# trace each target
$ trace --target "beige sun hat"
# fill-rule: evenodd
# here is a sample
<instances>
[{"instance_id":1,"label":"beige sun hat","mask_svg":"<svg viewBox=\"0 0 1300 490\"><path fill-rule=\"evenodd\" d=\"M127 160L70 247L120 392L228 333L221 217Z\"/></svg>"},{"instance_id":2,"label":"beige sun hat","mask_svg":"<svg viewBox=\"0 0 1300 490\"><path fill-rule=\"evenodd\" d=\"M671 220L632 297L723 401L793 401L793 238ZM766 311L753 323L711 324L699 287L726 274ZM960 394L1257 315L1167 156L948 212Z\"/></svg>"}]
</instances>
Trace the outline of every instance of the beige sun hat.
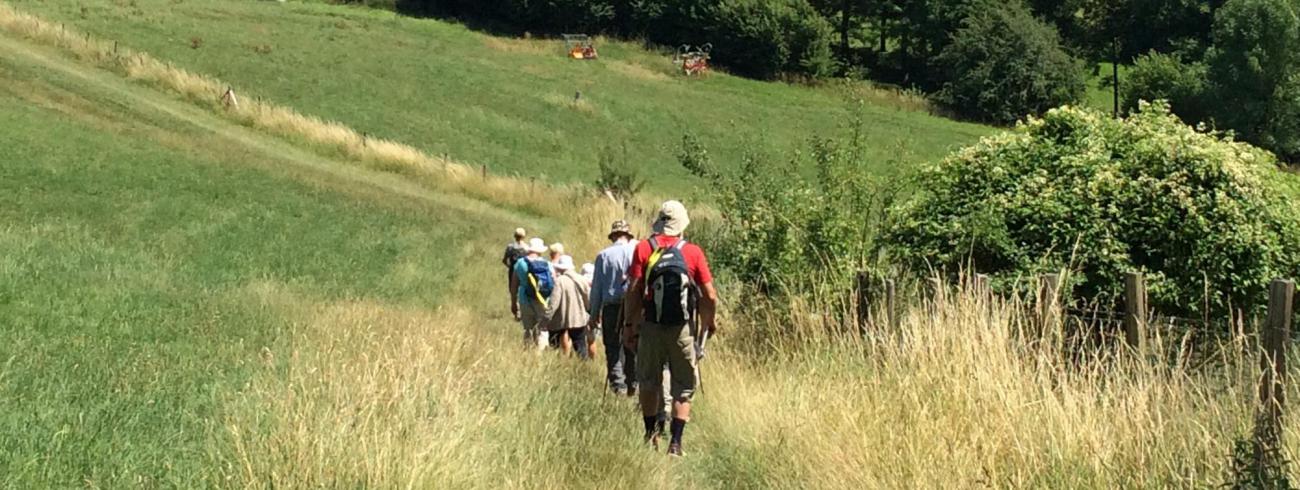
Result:
<instances>
[{"instance_id":1,"label":"beige sun hat","mask_svg":"<svg viewBox=\"0 0 1300 490\"><path fill-rule=\"evenodd\" d=\"M524 228L520 227L515 229L514 233L514 237L518 240L523 240L527 234Z\"/></svg>"},{"instance_id":2,"label":"beige sun hat","mask_svg":"<svg viewBox=\"0 0 1300 490\"><path fill-rule=\"evenodd\" d=\"M626 236L630 239L634 237L631 231L631 228L627 221L620 219L612 223L610 231L607 237L611 240L616 240L617 235L622 235Z\"/></svg>"},{"instance_id":3,"label":"beige sun hat","mask_svg":"<svg viewBox=\"0 0 1300 490\"><path fill-rule=\"evenodd\" d=\"M542 238L535 237L530 239L527 250L531 253L535 253L540 254L547 252L548 248Z\"/></svg>"},{"instance_id":4,"label":"beige sun hat","mask_svg":"<svg viewBox=\"0 0 1300 490\"><path fill-rule=\"evenodd\" d=\"M558 271L569 271L574 270L575 266L574 260L571 256L567 255L563 255L558 258L553 264L554 268Z\"/></svg>"},{"instance_id":5,"label":"beige sun hat","mask_svg":"<svg viewBox=\"0 0 1300 490\"><path fill-rule=\"evenodd\" d=\"M681 236L689 225L690 221L686 208L681 202L675 200L671 200L663 203L653 227L655 232L663 235L676 237Z\"/></svg>"}]
</instances>

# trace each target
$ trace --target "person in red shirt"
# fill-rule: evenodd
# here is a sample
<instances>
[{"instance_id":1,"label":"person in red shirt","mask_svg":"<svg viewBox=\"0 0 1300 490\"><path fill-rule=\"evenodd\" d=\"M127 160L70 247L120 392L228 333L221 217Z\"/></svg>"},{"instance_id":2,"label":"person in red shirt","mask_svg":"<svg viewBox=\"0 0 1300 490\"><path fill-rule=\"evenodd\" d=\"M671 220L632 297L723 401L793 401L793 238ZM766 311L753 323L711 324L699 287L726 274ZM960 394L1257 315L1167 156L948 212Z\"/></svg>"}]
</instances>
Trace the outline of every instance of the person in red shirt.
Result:
<instances>
[{"instance_id":1,"label":"person in red shirt","mask_svg":"<svg viewBox=\"0 0 1300 490\"><path fill-rule=\"evenodd\" d=\"M682 456L682 435L690 416L691 402L697 383L694 333L692 326L697 324L711 336L717 329L715 318L718 298L706 256L700 247L683 239L682 234L690 223L686 208L678 201L668 201L663 204L654 225L654 235L636 245L628 275L630 285L626 298L623 337L628 348L637 352L637 376L641 389L639 399L644 421L646 441L657 447L660 434L657 418L662 398L663 368L668 365L672 400L671 441L668 448L669 455Z\"/></svg>"}]
</instances>

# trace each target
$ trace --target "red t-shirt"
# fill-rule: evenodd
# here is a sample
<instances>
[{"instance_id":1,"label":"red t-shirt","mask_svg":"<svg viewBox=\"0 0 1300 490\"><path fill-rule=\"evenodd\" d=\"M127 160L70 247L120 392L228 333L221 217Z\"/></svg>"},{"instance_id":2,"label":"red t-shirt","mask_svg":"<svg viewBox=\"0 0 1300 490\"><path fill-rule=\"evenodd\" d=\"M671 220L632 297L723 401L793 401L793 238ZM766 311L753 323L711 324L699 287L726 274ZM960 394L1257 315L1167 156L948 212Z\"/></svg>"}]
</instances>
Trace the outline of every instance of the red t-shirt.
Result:
<instances>
[{"instance_id":1,"label":"red t-shirt","mask_svg":"<svg viewBox=\"0 0 1300 490\"><path fill-rule=\"evenodd\" d=\"M706 257L702 249L689 241L682 248L682 253L688 268L688 273L693 281L700 286L711 283L713 279ZM642 240L636 246L628 273L629 282L633 282L644 277L645 269L654 250L649 240ZM653 237L661 248L669 248L675 246L681 238L657 235Z\"/></svg>"}]
</instances>

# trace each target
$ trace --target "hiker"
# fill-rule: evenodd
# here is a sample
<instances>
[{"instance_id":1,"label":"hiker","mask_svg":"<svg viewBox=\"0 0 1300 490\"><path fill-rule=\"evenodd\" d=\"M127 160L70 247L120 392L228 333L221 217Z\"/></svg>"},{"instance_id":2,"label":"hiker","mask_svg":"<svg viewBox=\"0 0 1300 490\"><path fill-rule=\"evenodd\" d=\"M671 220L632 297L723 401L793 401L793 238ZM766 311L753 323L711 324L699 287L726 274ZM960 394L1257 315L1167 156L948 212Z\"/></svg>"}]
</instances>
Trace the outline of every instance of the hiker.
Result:
<instances>
[{"instance_id":1,"label":"hiker","mask_svg":"<svg viewBox=\"0 0 1300 490\"><path fill-rule=\"evenodd\" d=\"M551 244L549 248L550 260L553 263L557 261L561 256L565 255L565 246L561 243L558 242Z\"/></svg>"},{"instance_id":2,"label":"hiker","mask_svg":"<svg viewBox=\"0 0 1300 490\"><path fill-rule=\"evenodd\" d=\"M635 246L634 237L626 220L618 220L612 224L608 237L612 244L600 252L595 260L591 291L589 328L594 332L604 328L602 335L605 351L608 389L619 395L634 395L637 389L634 351L625 347L620 339L624 298L627 290L627 275Z\"/></svg>"},{"instance_id":3,"label":"hiker","mask_svg":"<svg viewBox=\"0 0 1300 490\"><path fill-rule=\"evenodd\" d=\"M554 289L548 301L544 316L544 320L551 337L556 338L566 356L576 350L580 358L585 360L589 358L586 337L586 332L588 321L588 304L589 288L575 269L574 261L571 256L562 255L553 264L556 275Z\"/></svg>"},{"instance_id":4,"label":"hiker","mask_svg":"<svg viewBox=\"0 0 1300 490\"><path fill-rule=\"evenodd\" d=\"M635 348L638 383L643 388L639 397L645 430L645 440L657 449L661 430L657 426L656 416L660 409L664 362L668 365L672 403L671 438L668 450L669 455L682 456L682 434L690 417L691 403L697 383L695 341L692 326L697 324L710 336L716 332L715 314L718 297L703 249L681 237L690 222L686 208L678 201L667 201L662 206L653 227L654 235L636 245L628 274L630 284L626 297L623 338L628 347Z\"/></svg>"},{"instance_id":5,"label":"hiker","mask_svg":"<svg viewBox=\"0 0 1300 490\"><path fill-rule=\"evenodd\" d=\"M501 262L505 266L507 274L507 282L509 289L508 293L512 296L516 293L515 287L512 280L514 267L517 261L527 255L528 244L525 242L526 232L524 228L516 228L514 232L514 240L505 247L505 251Z\"/></svg>"},{"instance_id":6,"label":"hiker","mask_svg":"<svg viewBox=\"0 0 1300 490\"><path fill-rule=\"evenodd\" d=\"M588 358L593 358L597 355L596 338L600 332L599 327L593 328L588 324L585 334L587 342ZM590 263L584 263L581 267L581 276L585 282L586 288L590 291L593 283L594 273L594 264Z\"/></svg>"},{"instance_id":7,"label":"hiker","mask_svg":"<svg viewBox=\"0 0 1300 490\"><path fill-rule=\"evenodd\" d=\"M549 262L540 256L549 250L541 238L532 238L528 243L525 256L516 261L511 278L511 310L515 318L519 319L523 327L523 336L525 348L544 349L548 343L547 332L542 328L541 321L554 285L554 273Z\"/></svg>"}]
</instances>

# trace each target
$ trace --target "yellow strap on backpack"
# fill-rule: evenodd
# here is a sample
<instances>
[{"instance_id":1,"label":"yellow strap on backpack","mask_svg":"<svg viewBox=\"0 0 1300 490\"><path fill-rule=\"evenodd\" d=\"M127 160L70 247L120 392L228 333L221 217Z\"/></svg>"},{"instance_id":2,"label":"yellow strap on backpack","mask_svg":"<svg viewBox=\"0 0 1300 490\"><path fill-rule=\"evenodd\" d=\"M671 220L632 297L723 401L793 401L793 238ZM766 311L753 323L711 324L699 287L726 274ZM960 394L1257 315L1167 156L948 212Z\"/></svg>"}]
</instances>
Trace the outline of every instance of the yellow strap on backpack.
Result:
<instances>
[{"instance_id":1,"label":"yellow strap on backpack","mask_svg":"<svg viewBox=\"0 0 1300 490\"><path fill-rule=\"evenodd\" d=\"M538 301L544 308L548 307L548 303L546 298L543 298L540 292L540 288L535 276L531 272L527 274L528 279L534 290L534 293Z\"/></svg>"}]
</instances>

